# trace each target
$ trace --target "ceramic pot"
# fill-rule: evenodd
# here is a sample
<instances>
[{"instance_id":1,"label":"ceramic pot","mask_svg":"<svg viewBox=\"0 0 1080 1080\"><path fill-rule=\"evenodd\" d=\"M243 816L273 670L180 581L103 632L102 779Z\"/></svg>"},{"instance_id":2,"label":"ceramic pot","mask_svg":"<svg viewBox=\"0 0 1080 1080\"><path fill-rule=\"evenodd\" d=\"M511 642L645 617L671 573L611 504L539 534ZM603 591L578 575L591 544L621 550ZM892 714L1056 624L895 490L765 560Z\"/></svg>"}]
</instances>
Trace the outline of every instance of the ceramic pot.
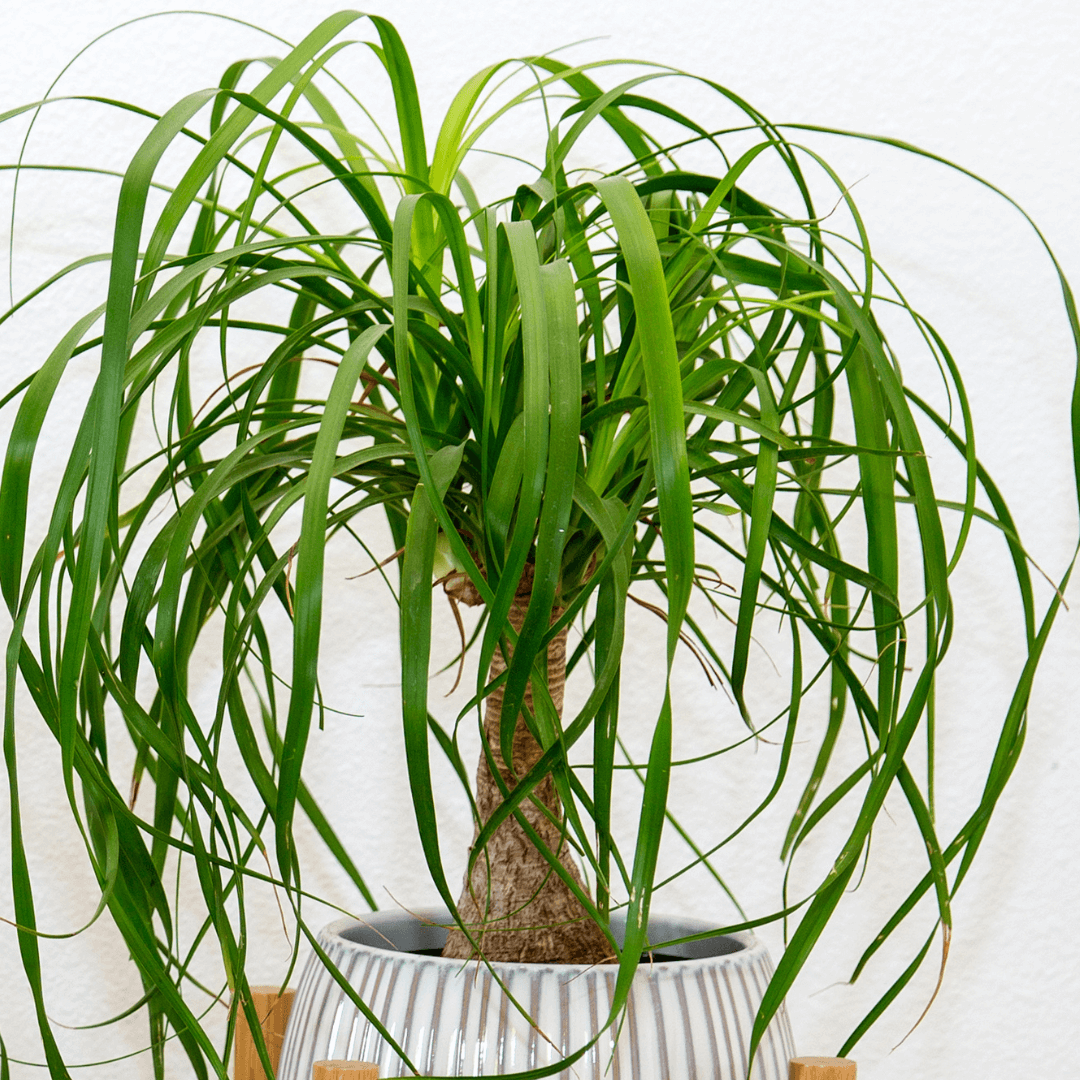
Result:
<instances>
[{"instance_id":1,"label":"ceramic pot","mask_svg":"<svg viewBox=\"0 0 1080 1080\"><path fill-rule=\"evenodd\" d=\"M616 983L617 967L497 963L492 965L513 996L537 1022L534 1028L515 1008L484 966L438 956L446 934L437 924L449 921L446 911L429 910L411 914L396 911L373 913L365 922L342 919L323 929L318 940L334 965L407 1054L422 1077L499 1075L552 1064L589 1041L607 1018ZM682 958L642 964L635 976L621 1033L609 1029L577 1063L557 1075L568 1080L746 1080L746 1050L755 1014L773 969L765 949L752 933L739 933L673 947L665 954ZM378 1063L381 1077L413 1075L313 954L302 974L284 1042L277 1080L309 1080L314 1060L357 1059ZM765 1035L754 1065L753 1080L786 1080L794 1046L786 1014L782 1008ZM651 941L670 940L709 929L710 925L690 919L654 917L650 925ZM619 938L623 928L613 919L613 930Z\"/></svg>"}]
</instances>

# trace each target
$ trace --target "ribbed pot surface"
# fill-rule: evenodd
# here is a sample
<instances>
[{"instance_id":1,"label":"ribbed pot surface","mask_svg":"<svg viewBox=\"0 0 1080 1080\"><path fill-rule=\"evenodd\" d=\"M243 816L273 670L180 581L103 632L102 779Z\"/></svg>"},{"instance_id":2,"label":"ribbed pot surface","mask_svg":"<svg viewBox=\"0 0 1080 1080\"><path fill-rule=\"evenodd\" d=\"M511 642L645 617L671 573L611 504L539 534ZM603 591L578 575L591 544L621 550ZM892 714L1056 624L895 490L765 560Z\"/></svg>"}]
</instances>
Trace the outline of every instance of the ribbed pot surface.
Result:
<instances>
[{"instance_id":1,"label":"ribbed pot surface","mask_svg":"<svg viewBox=\"0 0 1080 1080\"><path fill-rule=\"evenodd\" d=\"M423 1077L500 1075L553 1064L591 1040L608 1016L616 984L617 967L497 963L493 966L513 997L536 1021L535 1028L520 1014L484 966L412 952L441 949L446 933L437 924L449 921L446 911L430 910L416 913L378 912L364 922L342 919L323 929L318 940L339 972L384 1025ZM747 1080L746 1052L754 1016L773 970L765 948L750 932L665 949L683 959L641 965L633 985L621 1034L609 1029L579 1061L556 1075L579 1080ZM414 1074L362 1015L314 954L302 974L284 1042L277 1080L310 1080L312 1062L329 1058L378 1062L381 1078ZM787 1080L787 1063L795 1052L786 1013L782 1008L767 1032L756 1058L752 1080ZM670 940L711 929L696 920L652 917L650 940ZM619 938L622 929L613 919L613 929Z\"/></svg>"}]
</instances>

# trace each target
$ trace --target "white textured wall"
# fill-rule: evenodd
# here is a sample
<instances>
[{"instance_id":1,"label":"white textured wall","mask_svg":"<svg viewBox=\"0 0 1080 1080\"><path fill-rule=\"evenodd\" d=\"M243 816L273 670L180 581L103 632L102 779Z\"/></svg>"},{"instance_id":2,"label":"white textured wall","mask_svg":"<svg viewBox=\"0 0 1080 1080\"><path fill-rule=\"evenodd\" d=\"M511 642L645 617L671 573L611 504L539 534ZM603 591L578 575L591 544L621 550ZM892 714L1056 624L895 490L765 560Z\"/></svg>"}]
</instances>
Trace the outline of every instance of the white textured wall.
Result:
<instances>
[{"instance_id":1,"label":"white textured wall","mask_svg":"<svg viewBox=\"0 0 1080 1080\"><path fill-rule=\"evenodd\" d=\"M1077 215L1080 6L1048 0L781 3L664 2L509 4L464 0L452 4L407 1L382 8L406 39L432 128L454 89L483 63L602 35L577 55L647 57L706 75L735 89L775 120L813 122L900 137L960 162L1006 190L1034 215L1074 281L1080 282L1080 222ZM1074 1036L1080 1025L1078 904L1080 615L1062 615L1037 686L1025 754L956 906L956 935L942 991L923 1025L892 1053L932 992L933 963L855 1052L865 1080L1008 1080L1076 1075ZM823 138L817 141L856 189L881 257L911 298L944 332L965 369L981 432L980 453L999 480L1039 564L1058 577L1068 560L1077 525L1068 458L1067 407L1072 367L1063 311L1048 261L1022 219L968 181L895 152ZM373 616L340 615L325 632L341 644L323 666L329 696L364 713L362 721L334 719L313 739L308 776L373 882L409 906L430 900L409 815L392 797L400 761L393 685L396 645ZM1017 668L1014 637L998 633L998 617L1016 607L998 545L988 543L954 585L976 611L959 622L955 661L942 685L942 816L953 823L974 805L987 725L997 724ZM111 94L161 107L186 90L213 84L229 59L272 51L255 32L186 14L139 24L106 41L78 63L59 90ZM831 930L789 1001L802 1052L830 1053L904 964L898 947L854 987L837 986L903 886L921 875L920 853L891 837L886 822L874 846L885 857L863 884L869 903ZM20 710L20 774L42 930L70 932L90 917L89 871L67 819L53 746L25 707ZM38 96L65 62L97 32L155 9L142 1L6 3L0 39L0 111ZM60 223L41 194L57 187L31 179L19 215L14 286L18 296L46 269L106 244L114 182L87 181L66 189ZM50 1013L61 1024L90 1024L120 1010L139 993L116 935L102 925L73 941L43 944ZM102 110L74 104L51 113L31 147L33 162L79 155L121 168L131 132L98 126ZM11 929L0 926L0 1029L12 1057L41 1060ZM37 363L73 317L48 304L39 315L0 329L3 385ZM221 1L216 9L297 39L336 4ZM776 898L776 827L728 869L746 899L762 907ZM73 1061L119 1056L139 1048L143 1025L63 1035ZM273 902L265 897L253 934L261 952L255 976L269 982L281 977L287 948ZM346 908L358 907L350 889L316 856L308 884ZM144 1055L81 1074L96 1077L149 1077L149 1062ZM682 714L711 715L727 709L715 696L687 689ZM681 796L691 818L719 786L691 781ZM747 798L767 783L769 761L739 777ZM12 161L21 127L0 126L0 160ZM666 906L693 909L697 887L674 889ZM0 883L0 916L11 917L9 882ZM70 395L85 393L90 373L73 373ZM0 809L0 849L7 846L6 798ZM350 757L362 756L368 771L358 783ZM40 1076L42 1071L16 1064L13 1077ZM932 924L925 911L909 946ZM174 59L159 59L166 40ZM905 810L896 804L898 836Z\"/></svg>"}]
</instances>

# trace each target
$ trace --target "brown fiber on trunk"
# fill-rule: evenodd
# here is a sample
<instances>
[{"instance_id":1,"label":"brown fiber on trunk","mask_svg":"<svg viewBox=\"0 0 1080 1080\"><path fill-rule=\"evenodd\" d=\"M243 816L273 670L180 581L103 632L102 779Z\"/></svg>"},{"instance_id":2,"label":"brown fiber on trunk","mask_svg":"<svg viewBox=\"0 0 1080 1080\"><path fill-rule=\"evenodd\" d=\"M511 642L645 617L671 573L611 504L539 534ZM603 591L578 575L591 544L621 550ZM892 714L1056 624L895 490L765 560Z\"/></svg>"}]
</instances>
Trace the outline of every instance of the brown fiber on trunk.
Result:
<instances>
[{"instance_id":1,"label":"brown fiber on trunk","mask_svg":"<svg viewBox=\"0 0 1080 1080\"><path fill-rule=\"evenodd\" d=\"M513 817L496 831L464 884L458 907L483 956L490 961L545 963L594 964L612 959L610 943ZM506 766L499 749L499 719L503 698L502 686L486 699L484 733L503 781L509 789L539 760L542 751L519 715L513 739L513 772ZM560 830L532 800L540 801L560 824L563 810L550 775L537 785L519 809L579 886L583 882ZM565 682L566 635L564 630L548 646L548 690L561 717ZM482 751L477 772L476 795L480 821L486 822L503 800ZM531 590L532 568L527 566L508 620L518 632L523 624ZM442 956L470 960L478 955L457 927L451 929ZM460 592L448 583L447 592L467 603L479 600L469 583ZM501 650L495 650L488 681L495 679L506 667ZM527 709L532 710L531 687L524 696Z\"/></svg>"}]
</instances>

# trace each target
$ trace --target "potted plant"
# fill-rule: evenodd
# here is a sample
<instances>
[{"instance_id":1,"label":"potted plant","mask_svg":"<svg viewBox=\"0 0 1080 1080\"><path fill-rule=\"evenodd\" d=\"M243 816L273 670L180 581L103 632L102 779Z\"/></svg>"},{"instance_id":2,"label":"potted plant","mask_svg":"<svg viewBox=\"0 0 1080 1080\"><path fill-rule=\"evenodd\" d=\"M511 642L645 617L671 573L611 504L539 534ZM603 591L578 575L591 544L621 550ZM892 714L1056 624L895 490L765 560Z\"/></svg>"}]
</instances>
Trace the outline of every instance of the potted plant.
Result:
<instances>
[{"instance_id":1,"label":"potted plant","mask_svg":"<svg viewBox=\"0 0 1080 1080\"><path fill-rule=\"evenodd\" d=\"M865 963L924 894L935 898L945 961L953 898L1021 748L1027 694L1062 593L1036 612L1027 558L1005 503L976 458L964 382L945 343L875 262L852 196L830 167L733 93L706 79L717 113L689 118L656 94L669 69L640 66L608 86L601 65L573 66L547 56L484 68L460 89L433 142L425 132L408 54L390 22L373 16L374 51L392 90L397 134L377 145L342 116L323 80L359 16L339 14L273 64L237 63L215 89L187 96L155 121L123 176L103 306L78 319L7 400L16 411L0 489L0 584L12 621L6 684L21 678L61 747L64 787L101 886L101 900L141 973L158 1074L166 1038L176 1036L199 1075L225 1068L185 994L189 972L166 879L182 863L195 869L204 919L197 938L215 941L235 1000L247 1001L245 886L272 882L319 964L334 960L308 923L296 819L306 817L370 903L368 887L301 775L318 712L326 551L347 542L398 597L406 779L431 881L448 910L447 956L478 971L555 1046L555 1058L521 1062L521 1075L552 1075L614 1038L657 946L692 956L702 942L786 918L791 934L726 1076L757 1055L789 988L861 867L887 794L898 789L927 852L926 873L865 951ZM1000 529L1013 558L1028 656L1017 691L991 736L995 749L978 808L956 836L939 837L932 809L934 684L953 630L949 577L978 518ZM791 860L826 817L853 805L843 841L817 883L766 915L680 928L650 916L664 830L684 838L700 865L795 787L783 856ZM668 808L681 717L674 672L687 657L724 689L745 730L704 753L721 774L738 745L778 744L776 782L732 831L700 846ZM100 364L41 546L25 544L37 439L68 363L87 352ZM566 964L601 973L609 989L590 1035L559 1043L508 982L510 964ZM665 622L664 646L646 673L657 696L644 758L619 739L629 601ZM538 119L535 169L512 189L480 198L470 182L469 156L518 115ZM444 718L429 695L433 607L442 594L461 629L461 658L475 656L466 708ZM33 899L15 796L12 865L20 946L51 1070L66 1074L43 1004ZM452 767L476 826L462 888L445 870L431 761L434 750ZM907 385L882 326L899 310L919 333L957 405L951 417ZM782 624L786 700L773 708L752 683L755 629L763 619ZM966 495L954 506L937 493L924 432L938 431L964 469ZM205 634L221 635L212 708L192 701L192 663ZM400 1041L361 992L331 963L326 976L390 1047ZM928 956L936 933L854 1030L852 1046ZM771 167L786 179L793 207L754 196L754 180ZM128 790L109 764L117 729L129 735L134 759ZM851 727L862 733L863 759L837 770L837 743ZM789 768L796 742L812 735L817 747L801 773ZM161 160L188 150L176 179L158 180ZM153 420L158 441L144 445L139 428Z\"/></svg>"}]
</instances>

